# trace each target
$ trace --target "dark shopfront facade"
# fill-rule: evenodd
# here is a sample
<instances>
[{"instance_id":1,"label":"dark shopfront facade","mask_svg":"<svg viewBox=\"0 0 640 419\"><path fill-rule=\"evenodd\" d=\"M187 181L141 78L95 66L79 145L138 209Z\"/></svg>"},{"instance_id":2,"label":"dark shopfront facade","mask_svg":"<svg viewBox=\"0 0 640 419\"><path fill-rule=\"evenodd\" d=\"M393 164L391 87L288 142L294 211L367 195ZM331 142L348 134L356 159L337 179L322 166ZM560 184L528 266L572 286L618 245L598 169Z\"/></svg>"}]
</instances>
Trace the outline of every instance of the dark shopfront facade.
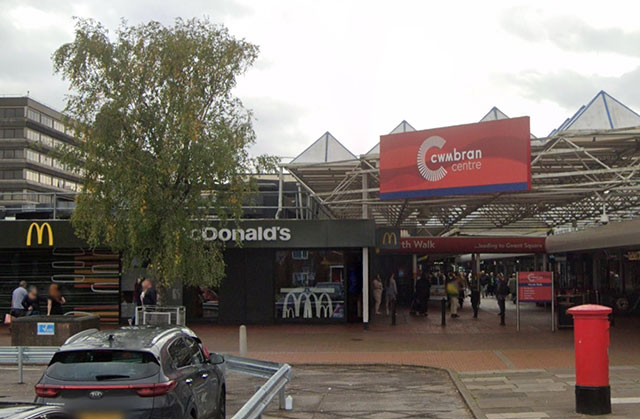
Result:
<instances>
[{"instance_id":1,"label":"dark shopfront facade","mask_svg":"<svg viewBox=\"0 0 640 419\"><path fill-rule=\"evenodd\" d=\"M28 221L16 220L14 221L0 221L0 313L9 313L12 292L21 280L27 281L28 285L37 287L40 298L41 314L46 314L46 299L50 285L54 283L59 286L66 300L63 310L89 312L99 315L103 323L117 323L120 317L120 296L121 269L119 256L105 249L91 249L74 235L69 221L50 221L38 220Z\"/></svg>"},{"instance_id":2,"label":"dark shopfront facade","mask_svg":"<svg viewBox=\"0 0 640 419\"><path fill-rule=\"evenodd\" d=\"M363 253L373 251L375 244L375 225L371 220L261 220L242 222L235 234L241 229L245 237L241 247L230 244L233 240L228 240L224 255L226 266L226 276L219 289L185 288L183 301L191 321L219 322L223 324L282 323L337 323L362 321L361 313L363 265ZM211 229L201 233L213 240L225 239L233 235L233 229L216 230Z\"/></svg>"},{"instance_id":3,"label":"dark shopfront facade","mask_svg":"<svg viewBox=\"0 0 640 419\"><path fill-rule=\"evenodd\" d=\"M218 322L223 324L296 322L303 323L336 323L361 320L363 256L368 266L369 253L375 246L375 224L367 220L257 220L242 222L239 227L219 229L213 226L201 231L205 239L225 242L226 277L218 290L201 287L177 287L169 292L170 304L181 304L187 306L187 316L190 321ZM132 314L133 285L137 277L145 273L140 269L122 270L119 256L103 249L91 249L74 235L69 221L16 221L0 221L0 309L8 313L12 291L22 279L37 287L43 299L42 307L46 310L46 297L49 286L57 282L68 301L63 310L99 313L103 322L125 322ZM242 239L242 246L235 246L233 234Z\"/></svg>"}]
</instances>

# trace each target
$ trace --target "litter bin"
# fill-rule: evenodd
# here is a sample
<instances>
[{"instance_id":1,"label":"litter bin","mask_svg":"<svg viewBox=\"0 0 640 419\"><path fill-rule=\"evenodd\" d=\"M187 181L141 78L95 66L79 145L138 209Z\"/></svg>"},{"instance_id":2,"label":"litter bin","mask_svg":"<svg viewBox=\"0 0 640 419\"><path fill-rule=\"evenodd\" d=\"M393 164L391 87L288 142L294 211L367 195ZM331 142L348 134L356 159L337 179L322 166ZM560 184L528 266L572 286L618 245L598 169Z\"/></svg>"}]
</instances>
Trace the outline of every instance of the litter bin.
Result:
<instances>
[{"instance_id":1,"label":"litter bin","mask_svg":"<svg viewBox=\"0 0 640 419\"><path fill-rule=\"evenodd\" d=\"M87 313L81 315L29 316L17 318L12 321L11 330L11 342L12 346L60 346L71 336L81 331L89 329L98 329L100 325L100 321L98 316Z\"/></svg>"},{"instance_id":2,"label":"litter bin","mask_svg":"<svg viewBox=\"0 0 640 419\"><path fill-rule=\"evenodd\" d=\"M575 306L575 304L571 302L558 302L558 328L569 328L573 327L573 318L568 312L569 309Z\"/></svg>"}]
</instances>

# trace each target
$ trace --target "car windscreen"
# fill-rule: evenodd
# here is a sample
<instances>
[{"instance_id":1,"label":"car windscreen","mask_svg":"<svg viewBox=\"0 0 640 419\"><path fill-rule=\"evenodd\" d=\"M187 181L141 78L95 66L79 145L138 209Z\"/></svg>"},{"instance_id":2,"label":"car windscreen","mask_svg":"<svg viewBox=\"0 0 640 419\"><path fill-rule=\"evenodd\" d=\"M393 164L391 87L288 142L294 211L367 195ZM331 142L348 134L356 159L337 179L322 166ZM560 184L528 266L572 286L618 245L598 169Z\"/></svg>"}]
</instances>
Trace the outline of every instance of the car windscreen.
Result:
<instances>
[{"instance_id":1,"label":"car windscreen","mask_svg":"<svg viewBox=\"0 0 640 419\"><path fill-rule=\"evenodd\" d=\"M135 380L149 377L158 373L160 368L156 359L151 353L142 351L112 350L76 350L72 351L59 352L54 355L46 373L49 377L60 380L83 381L100 381Z\"/></svg>"}]
</instances>

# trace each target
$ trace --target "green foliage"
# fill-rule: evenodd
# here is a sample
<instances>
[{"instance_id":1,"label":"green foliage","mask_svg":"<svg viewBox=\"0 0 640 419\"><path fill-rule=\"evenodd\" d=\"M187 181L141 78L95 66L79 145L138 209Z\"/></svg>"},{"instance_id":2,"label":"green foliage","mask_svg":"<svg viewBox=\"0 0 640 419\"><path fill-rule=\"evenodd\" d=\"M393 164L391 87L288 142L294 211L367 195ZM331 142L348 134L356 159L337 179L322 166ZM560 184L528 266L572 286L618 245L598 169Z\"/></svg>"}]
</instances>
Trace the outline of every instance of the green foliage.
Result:
<instances>
[{"instance_id":1,"label":"green foliage","mask_svg":"<svg viewBox=\"0 0 640 419\"><path fill-rule=\"evenodd\" d=\"M92 20L79 19L76 23L75 40L60 47L54 54L54 68L71 84L66 111L79 139L77 148L60 151L62 160L73 168L82 169L87 177L72 220L77 232L93 246L106 245L122 254L127 264L135 257L146 262L161 283L167 285L177 280L196 285L217 285L223 276L224 264L219 246L194 238L192 232L211 218L232 222L240 217L243 198L251 189L250 180L246 174L256 167L270 168L270 158L250 159L247 149L255 140L250 113L232 93L237 77L243 74L257 57L258 49L255 45L232 37L224 27L212 24L207 20L176 20L173 26L167 27L155 22L134 26L120 25L113 40L102 25Z\"/></svg>"}]
</instances>

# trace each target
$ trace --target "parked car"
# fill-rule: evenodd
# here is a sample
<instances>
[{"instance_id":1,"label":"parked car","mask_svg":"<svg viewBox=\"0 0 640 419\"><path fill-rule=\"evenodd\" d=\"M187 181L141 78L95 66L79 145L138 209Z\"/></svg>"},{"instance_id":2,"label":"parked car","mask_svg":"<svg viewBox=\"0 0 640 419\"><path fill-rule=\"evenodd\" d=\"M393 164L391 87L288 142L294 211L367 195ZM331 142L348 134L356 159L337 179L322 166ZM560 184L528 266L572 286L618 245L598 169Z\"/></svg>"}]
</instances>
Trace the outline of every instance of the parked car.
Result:
<instances>
[{"instance_id":1,"label":"parked car","mask_svg":"<svg viewBox=\"0 0 640 419\"><path fill-rule=\"evenodd\" d=\"M37 404L19 403L0 403L0 419L72 419L72 417L63 410L63 408L55 406L45 406Z\"/></svg>"},{"instance_id":2,"label":"parked car","mask_svg":"<svg viewBox=\"0 0 640 419\"><path fill-rule=\"evenodd\" d=\"M66 409L83 417L98 417L102 419L157 418L224 418L226 409L226 393L224 367L224 358L217 354L209 354L193 331L183 327L168 327L130 326L112 330L99 331L94 329L81 332L69 338L54 356L36 387L36 402L49 405L64 405Z\"/></svg>"}]
</instances>

